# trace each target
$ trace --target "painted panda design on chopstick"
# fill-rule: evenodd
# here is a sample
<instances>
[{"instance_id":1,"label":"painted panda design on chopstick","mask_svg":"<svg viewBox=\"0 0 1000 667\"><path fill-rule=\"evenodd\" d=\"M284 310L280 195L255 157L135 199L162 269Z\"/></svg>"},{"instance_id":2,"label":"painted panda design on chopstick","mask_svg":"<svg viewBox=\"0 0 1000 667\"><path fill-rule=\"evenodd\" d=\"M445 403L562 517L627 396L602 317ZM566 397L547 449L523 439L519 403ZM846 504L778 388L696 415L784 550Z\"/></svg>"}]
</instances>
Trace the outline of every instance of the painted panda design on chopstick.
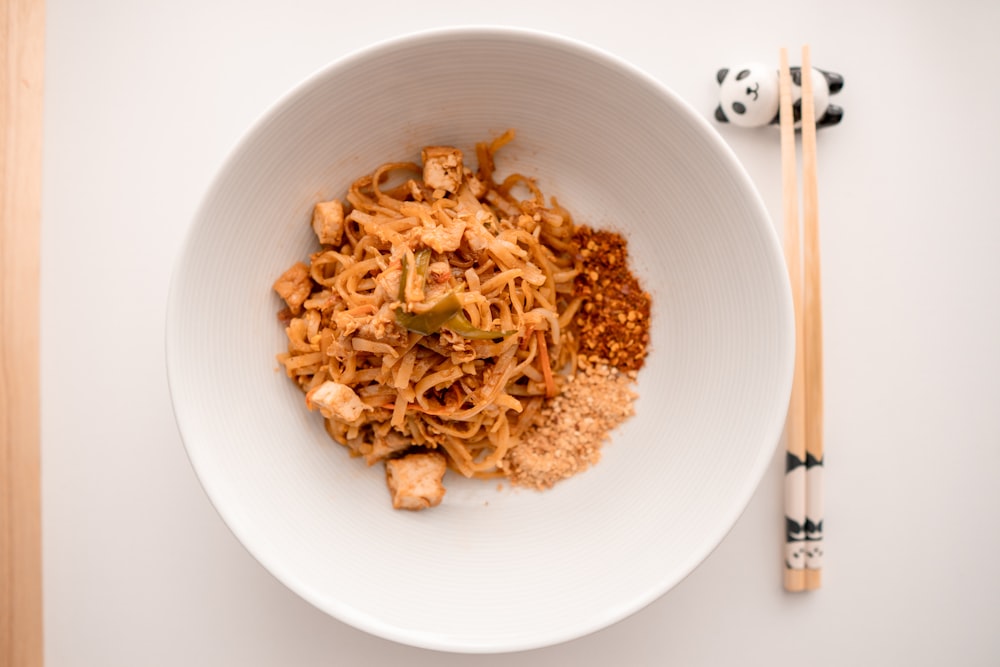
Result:
<instances>
[{"instance_id":1,"label":"painted panda design on chopstick","mask_svg":"<svg viewBox=\"0 0 1000 667\"><path fill-rule=\"evenodd\" d=\"M778 69L759 63L748 63L735 68L725 68L718 70L716 77L720 87L719 94L720 101L715 111L715 117L717 121L743 127L760 127L778 123L779 91ZM843 77L836 73L812 68L812 80L814 92L816 122L817 128L839 124L843 116L843 109L830 103L830 97L842 89L844 82ZM796 129L801 125L801 68L793 66L790 70L792 81L793 112Z\"/></svg>"},{"instance_id":2,"label":"painted panda design on chopstick","mask_svg":"<svg viewBox=\"0 0 1000 667\"><path fill-rule=\"evenodd\" d=\"M786 452L785 497L786 502L785 517L786 538L785 543L785 568L795 570L801 570L806 567L807 553L807 519L805 515L806 471L805 462L789 452Z\"/></svg>"},{"instance_id":3,"label":"painted panda design on chopstick","mask_svg":"<svg viewBox=\"0 0 1000 667\"><path fill-rule=\"evenodd\" d=\"M818 459L808 452L804 464L807 481L806 517L803 525L805 544L805 568L818 570L822 569L823 559L823 518L824 514L823 497L824 462L823 457Z\"/></svg>"}]
</instances>

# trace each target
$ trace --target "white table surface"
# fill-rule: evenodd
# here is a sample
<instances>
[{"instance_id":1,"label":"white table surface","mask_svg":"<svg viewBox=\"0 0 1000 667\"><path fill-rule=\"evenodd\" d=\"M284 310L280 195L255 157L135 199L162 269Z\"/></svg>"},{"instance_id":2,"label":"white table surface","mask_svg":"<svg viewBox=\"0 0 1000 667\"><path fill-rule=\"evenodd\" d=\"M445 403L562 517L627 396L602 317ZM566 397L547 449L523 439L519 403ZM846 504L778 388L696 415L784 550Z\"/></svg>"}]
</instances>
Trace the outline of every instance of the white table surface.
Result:
<instances>
[{"instance_id":1,"label":"white table surface","mask_svg":"<svg viewBox=\"0 0 1000 667\"><path fill-rule=\"evenodd\" d=\"M500 2L160 1L155 2L48 0L42 261L42 416L45 653L50 667L188 665L729 665L1000 665L1000 567L1000 385L1000 87L996 82L1000 4L990 1L699 2L661 3L639 0L574 4L526 0ZM748 60L777 63L777 47L811 44L814 64L844 74L842 125L819 132L819 159L826 344L827 542L824 587L809 595L782 591L781 448L746 512L710 558L670 593L611 628L562 645L520 654L468 657L410 648L367 635L321 613L283 587L246 553L210 506L189 464L173 420L164 367L164 309L172 265L197 203L227 151L268 104L307 75L349 51L413 30L465 23L501 23L559 32L616 53L652 74L711 117L716 101L715 69ZM721 127L720 131L743 161L777 222L781 214L778 133Z\"/></svg>"}]
</instances>

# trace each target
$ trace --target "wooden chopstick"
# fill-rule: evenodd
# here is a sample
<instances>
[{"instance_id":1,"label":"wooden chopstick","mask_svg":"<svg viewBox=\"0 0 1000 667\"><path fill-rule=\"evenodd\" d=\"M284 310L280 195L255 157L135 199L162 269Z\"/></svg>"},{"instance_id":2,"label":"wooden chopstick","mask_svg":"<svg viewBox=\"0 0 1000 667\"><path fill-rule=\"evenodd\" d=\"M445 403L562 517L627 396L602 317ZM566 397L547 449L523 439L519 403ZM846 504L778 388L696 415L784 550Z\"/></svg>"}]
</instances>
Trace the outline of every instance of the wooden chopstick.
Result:
<instances>
[{"instance_id":1,"label":"wooden chopstick","mask_svg":"<svg viewBox=\"0 0 1000 667\"><path fill-rule=\"evenodd\" d=\"M41 560L39 360L39 270L42 136L42 98L44 43L44 0L7 0L0 11L0 209L0 364L4 370L0 375L0 666L41 667L43 662Z\"/></svg>"},{"instance_id":2,"label":"wooden chopstick","mask_svg":"<svg viewBox=\"0 0 1000 667\"><path fill-rule=\"evenodd\" d=\"M800 244L796 175L797 171L790 68L786 49L782 48L779 55L779 111L781 139L784 229L784 246L795 314L795 366L786 429L785 511L786 533L784 586L789 592L820 588L823 556L823 395L822 302L821 298L815 108L809 46L802 48L801 77L802 178L803 182L801 252Z\"/></svg>"},{"instance_id":3,"label":"wooden chopstick","mask_svg":"<svg viewBox=\"0 0 1000 667\"><path fill-rule=\"evenodd\" d=\"M785 256L793 301L795 329L795 361L791 396L786 422L785 518L786 532L784 584L786 590L795 592L805 590L805 551L806 477L804 468L806 456L805 417L802 273L801 265L795 136L790 73L787 50L782 47L779 57L779 106L782 170L784 230L783 235Z\"/></svg>"},{"instance_id":4,"label":"wooden chopstick","mask_svg":"<svg viewBox=\"0 0 1000 667\"><path fill-rule=\"evenodd\" d=\"M816 162L816 126L809 46L802 48L802 132L804 303L804 353L807 477L806 514L806 590L819 588L821 583L823 544L823 464L824 453L823 432L823 352L817 169Z\"/></svg>"}]
</instances>

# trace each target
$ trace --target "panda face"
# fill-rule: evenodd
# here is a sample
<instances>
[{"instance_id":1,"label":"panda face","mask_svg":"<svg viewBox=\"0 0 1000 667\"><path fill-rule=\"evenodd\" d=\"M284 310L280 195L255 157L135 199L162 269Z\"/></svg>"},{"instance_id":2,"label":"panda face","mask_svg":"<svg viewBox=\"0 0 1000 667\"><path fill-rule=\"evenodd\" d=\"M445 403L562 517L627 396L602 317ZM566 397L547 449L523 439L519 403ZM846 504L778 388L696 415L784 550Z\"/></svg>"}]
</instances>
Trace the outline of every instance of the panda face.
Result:
<instances>
[{"instance_id":1,"label":"panda face","mask_svg":"<svg viewBox=\"0 0 1000 667\"><path fill-rule=\"evenodd\" d=\"M794 542L786 542L785 547L785 565L787 569L803 569L806 565L806 546L804 542L800 541Z\"/></svg>"},{"instance_id":2,"label":"panda face","mask_svg":"<svg viewBox=\"0 0 1000 667\"><path fill-rule=\"evenodd\" d=\"M756 127L768 125L777 116L779 103L779 90L777 73L775 69L759 63L749 63L728 70L720 81L720 108L729 122L735 125L745 127Z\"/></svg>"}]
</instances>

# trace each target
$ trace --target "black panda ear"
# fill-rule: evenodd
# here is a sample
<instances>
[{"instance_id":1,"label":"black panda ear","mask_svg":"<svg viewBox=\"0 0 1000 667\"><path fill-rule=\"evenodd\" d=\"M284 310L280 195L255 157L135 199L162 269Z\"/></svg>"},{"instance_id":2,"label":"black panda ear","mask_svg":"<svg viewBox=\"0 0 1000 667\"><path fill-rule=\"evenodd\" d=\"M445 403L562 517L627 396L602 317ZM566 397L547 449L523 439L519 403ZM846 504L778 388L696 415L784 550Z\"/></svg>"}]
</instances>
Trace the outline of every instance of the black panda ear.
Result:
<instances>
[{"instance_id":1,"label":"black panda ear","mask_svg":"<svg viewBox=\"0 0 1000 667\"><path fill-rule=\"evenodd\" d=\"M802 80L801 69L800 67L790 67L790 74L793 84L799 87L802 85L801 80Z\"/></svg>"},{"instance_id":2,"label":"black panda ear","mask_svg":"<svg viewBox=\"0 0 1000 667\"><path fill-rule=\"evenodd\" d=\"M823 116L817 122L817 127L825 127L838 124L842 120L843 114L843 110L840 106L832 105L828 105L827 109Z\"/></svg>"},{"instance_id":3,"label":"black panda ear","mask_svg":"<svg viewBox=\"0 0 1000 667\"><path fill-rule=\"evenodd\" d=\"M838 73L820 70L827 82L831 94L835 94L841 90L844 84L844 78Z\"/></svg>"},{"instance_id":4,"label":"black panda ear","mask_svg":"<svg viewBox=\"0 0 1000 667\"><path fill-rule=\"evenodd\" d=\"M718 122L725 123L729 122L720 104L715 111L715 117Z\"/></svg>"},{"instance_id":5,"label":"black panda ear","mask_svg":"<svg viewBox=\"0 0 1000 667\"><path fill-rule=\"evenodd\" d=\"M728 68L723 68L718 70L717 75L717 81L720 86L728 73Z\"/></svg>"}]
</instances>

